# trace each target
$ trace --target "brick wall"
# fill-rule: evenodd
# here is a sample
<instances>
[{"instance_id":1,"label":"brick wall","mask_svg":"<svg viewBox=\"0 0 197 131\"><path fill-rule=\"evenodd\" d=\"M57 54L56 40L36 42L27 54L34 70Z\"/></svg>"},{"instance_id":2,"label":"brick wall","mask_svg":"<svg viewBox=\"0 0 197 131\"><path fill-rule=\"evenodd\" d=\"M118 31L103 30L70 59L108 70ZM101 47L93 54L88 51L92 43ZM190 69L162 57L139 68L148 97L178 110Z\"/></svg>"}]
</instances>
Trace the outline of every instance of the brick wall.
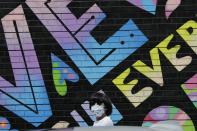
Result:
<instances>
[{"instance_id":1,"label":"brick wall","mask_svg":"<svg viewBox=\"0 0 197 131\"><path fill-rule=\"evenodd\" d=\"M88 100L92 93L101 91L109 96L113 104L113 111L111 117L115 125L144 126L150 126L151 124L166 120L176 120L183 126L185 131L195 131L197 124L197 32L197 1L193 0L107 0L103 1L89 0L9 0L0 0L0 7L0 95L0 129L11 130L64 127L91 126L95 119L89 108L89 104Z\"/></svg>"}]
</instances>

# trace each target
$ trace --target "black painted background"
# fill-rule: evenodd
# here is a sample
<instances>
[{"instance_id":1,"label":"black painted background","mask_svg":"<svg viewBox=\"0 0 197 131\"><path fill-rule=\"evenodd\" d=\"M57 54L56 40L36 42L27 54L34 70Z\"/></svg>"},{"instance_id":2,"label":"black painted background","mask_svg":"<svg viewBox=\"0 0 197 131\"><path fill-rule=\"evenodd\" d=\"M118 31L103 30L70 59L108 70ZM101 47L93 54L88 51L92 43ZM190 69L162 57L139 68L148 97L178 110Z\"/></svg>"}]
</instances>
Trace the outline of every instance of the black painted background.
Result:
<instances>
[{"instance_id":1,"label":"black painted background","mask_svg":"<svg viewBox=\"0 0 197 131\"><path fill-rule=\"evenodd\" d=\"M180 6L172 14L169 19L166 19L165 14L165 5L167 0L158 0L158 4L156 10L156 14L153 15L123 0L108 0L104 1L92 0L85 0L81 1L77 0L73 0L69 7L74 14L79 17L91 7L95 2L107 14L107 18L90 33L95 37L95 39L101 43L111 36L114 33L131 18L147 37L150 40L143 46L111 71L95 84L90 86L90 84L57 43L47 30L41 23L39 20L24 2L24 0L0 0L0 18L4 17L7 14L19 5L22 4L25 11L26 16L40 64L44 78L53 112L53 116L50 118L40 126L37 128L51 128L56 123L61 120L69 121L67 122L71 123L69 127L78 126L74 119L70 116L70 112L75 109L88 121L91 126L92 123L84 111L80 108L80 104L87 100L92 93L100 90L101 89L107 94L124 117L117 125L124 125L141 126L144 118L149 111L159 106L166 105L175 106L184 110L191 118L195 124L197 130L197 110L181 88L180 85L197 73L197 56L185 43L182 39L176 32L179 27L189 20L197 20L197 0L183 0ZM149 51L165 38L172 33L177 35L176 36L171 43L170 46L177 44L181 44L184 48L178 53L178 57L189 55L192 56L193 60L191 64L181 72L179 72L168 62L164 56L160 53L161 58L161 62L164 78L164 87L159 86L132 68L132 74L126 79L125 83L135 78L139 78L139 83L133 91L136 92L146 86L151 86L154 90L153 94L144 102L139 106L136 109L117 88L111 81L133 64L136 60L140 60L144 61L151 66L151 60L149 55ZM68 82L68 94L64 97L60 97L55 90L52 78L52 71L50 55L51 51L72 67L80 76L80 81L76 84ZM2 25L0 25L0 75L6 79L13 82L14 80L3 32ZM11 123L13 129L26 129L35 128L33 126L2 107L0 107L1 116L7 117Z\"/></svg>"}]
</instances>

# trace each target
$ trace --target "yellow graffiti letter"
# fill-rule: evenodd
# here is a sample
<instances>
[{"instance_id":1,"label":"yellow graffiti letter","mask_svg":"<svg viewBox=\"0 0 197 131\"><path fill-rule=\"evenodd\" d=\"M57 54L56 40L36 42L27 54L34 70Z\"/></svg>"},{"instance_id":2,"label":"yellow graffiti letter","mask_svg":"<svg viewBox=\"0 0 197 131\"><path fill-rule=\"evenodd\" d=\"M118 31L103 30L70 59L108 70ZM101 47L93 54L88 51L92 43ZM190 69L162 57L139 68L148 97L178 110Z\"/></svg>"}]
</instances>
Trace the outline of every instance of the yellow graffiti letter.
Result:
<instances>
[{"instance_id":1,"label":"yellow graffiti letter","mask_svg":"<svg viewBox=\"0 0 197 131\"><path fill-rule=\"evenodd\" d=\"M153 81L160 85L161 86L163 86L164 82L163 81L163 76L161 68L160 59L159 55L158 48L153 48L150 52L151 59L153 67L153 68L150 67L145 64L140 60L139 60L133 64L133 67L144 75L149 78Z\"/></svg>"},{"instance_id":2,"label":"yellow graffiti letter","mask_svg":"<svg viewBox=\"0 0 197 131\"><path fill-rule=\"evenodd\" d=\"M185 41L192 49L197 55L197 23L195 21L191 20L189 21L182 26L177 30L178 33ZM192 33L189 32L189 29L192 29Z\"/></svg>"},{"instance_id":3,"label":"yellow graffiti letter","mask_svg":"<svg viewBox=\"0 0 197 131\"><path fill-rule=\"evenodd\" d=\"M165 39L157 46L163 54L172 64L172 66L173 64L175 68L179 71L183 70L186 66L190 64L192 60L192 57L190 56L186 56L181 58L177 58L176 55L180 49L182 47L179 45L177 45L172 48L168 49L168 47L167 49L168 45L174 36L173 34L169 36Z\"/></svg>"},{"instance_id":4,"label":"yellow graffiti letter","mask_svg":"<svg viewBox=\"0 0 197 131\"><path fill-rule=\"evenodd\" d=\"M152 94L153 90L151 87L146 87L141 90L137 93L136 94L132 94L131 91L138 82L138 81L139 80L135 79L130 82L126 84L124 84L124 81L129 74L130 74L130 68L129 68L126 70L116 78L113 81L113 82L119 89L127 98L136 108L138 106L143 102Z\"/></svg>"}]
</instances>

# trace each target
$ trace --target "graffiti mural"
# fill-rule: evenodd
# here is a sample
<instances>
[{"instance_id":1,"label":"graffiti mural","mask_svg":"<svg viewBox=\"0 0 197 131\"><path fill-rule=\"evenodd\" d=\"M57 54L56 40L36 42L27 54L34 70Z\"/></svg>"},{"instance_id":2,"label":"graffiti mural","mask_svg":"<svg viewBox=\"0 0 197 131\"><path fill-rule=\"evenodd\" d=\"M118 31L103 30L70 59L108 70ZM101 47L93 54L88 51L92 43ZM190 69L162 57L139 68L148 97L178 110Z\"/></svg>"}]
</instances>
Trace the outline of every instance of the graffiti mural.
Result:
<instances>
[{"instance_id":1,"label":"graffiti mural","mask_svg":"<svg viewBox=\"0 0 197 131\"><path fill-rule=\"evenodd\" d=\"M2 77L0 77L1 97L0 103L6 108L24 119L36 126L40 125L42 121L43 122L52 115L50 106L42 75L33 45L31 38L25 18L22 6L19 6L2 19L2 23L5 34L7 45L14 76L15 81L14 85L9 82ZM18 13L20 15L14 15Z\"/></svg>"},{"instance_id":2,"label":"graffiti mural","mask_svg":"<svg viewBox=\"0 0 197 131\"><path fill-rule=\"evenodd\" d=\"M183 0L123 0L119 1L111 0L100 1L90 0L28 0L24 1L18 0L0 1L0 104L1 117L0 118L0 129L8 130L35 129L48 129L63 128L81 126L92 126L95 118L89 108L89 99L92 93L100 91L108 95L112 102L113 108L111 117L115 126L149 126L160 121L173 120L182 125L185 131L195 131L197 127L197 47L197 1L193 0L181 1Z\"/></svg>"},{"instance_id":3,"label":"graffiti mural","mask_svg":"<svg viewBox=\"0 0 197 131\"><path fill-rule=\"evenodd\" d=\"M156 8L157 0L126 0L129 2L147 11L153 14L155 14L156 10Z\"/></svg>"},{"instance_id":4,"label":"graffiti mural","mask_svg":"<svg viewBox=\"0 0 197 131\"><path fill-rule=\"evenodd\" d=\"M197 87L196 83L197 79L197 74L195 75L186 82L181 86L182 88L185 92L196 108L197 108L197 95L196 97L197 92L197 88L196 85Z\"/></svg>"},{"instance_id":5,"label":"graffiti mural","mask_svg":"<svg viewBox=\"0 0 197 131\"><path fill-rule=\"evenodd\" d=\"M53 71L53 78L56 90L57 91L59 95L64 96L65 96L67 92L67 88L68 88L66 83L65 80L67 80L73 82L77 82L79 80L79 76L66 64L59 59L53 54L51 54L52 63Z\"/></svg>"},{"instance_id":6,"label":"graffiti mural","mask_svg":"<svg viewBox=\"0 0 197 131\"><path fill-rule=\"evenodd\" d=\"M159 107L151 111L145 118L143 124L144 127L149 126L154 123L157 123L158 121L173 120L177 121L181 126L182 124L182 126L184 130L185 131L195 131L194 125L191 119L185 112L178 108L170 106L162 106L160 107Z\"/></svg>"}]
</instances>

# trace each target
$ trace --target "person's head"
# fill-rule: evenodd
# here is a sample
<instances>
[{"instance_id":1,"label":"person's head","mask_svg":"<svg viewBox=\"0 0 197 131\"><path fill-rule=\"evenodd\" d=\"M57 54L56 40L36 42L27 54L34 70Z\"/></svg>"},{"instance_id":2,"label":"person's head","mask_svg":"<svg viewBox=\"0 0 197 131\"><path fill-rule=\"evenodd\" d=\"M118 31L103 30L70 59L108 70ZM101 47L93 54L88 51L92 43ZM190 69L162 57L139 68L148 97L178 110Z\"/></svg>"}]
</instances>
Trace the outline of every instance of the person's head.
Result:
<instances>
[{"instance_id":1,"label":"person's head","mask_svg":"<svg viewBox=\"0 0 197 131\"><path fill-rule=\"evenodd\" d=\"M103 93L99 92L98 92L96 93L95 93L91 96L89 101L90 103L90 107L89 107L90 109L97 118L104 116L110 116L112 112L112 106L111 101L108 96Z\"/></svg>"}]
</instances>

